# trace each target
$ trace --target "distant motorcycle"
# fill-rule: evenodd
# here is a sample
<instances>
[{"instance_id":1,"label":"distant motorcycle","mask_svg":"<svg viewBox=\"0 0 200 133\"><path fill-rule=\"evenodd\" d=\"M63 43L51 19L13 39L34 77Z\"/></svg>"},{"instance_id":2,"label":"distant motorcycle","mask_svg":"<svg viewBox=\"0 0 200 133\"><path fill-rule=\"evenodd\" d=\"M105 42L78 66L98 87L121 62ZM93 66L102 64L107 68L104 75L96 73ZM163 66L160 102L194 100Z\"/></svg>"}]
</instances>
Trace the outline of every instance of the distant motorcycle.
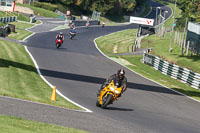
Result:
<instances>
[{"instance_id":1,"label":"distant motorcycle","mask_svg":"<svg viewBox=\"0 0 200 133\"><path fill-rule=\"evenodd\" d=\"M76 33L70 32L70 39L73 39L75 37Z\"/></svg>"},{"instance_id":2,"label":"distant motorcycle","mask_svg":"<svg viewBox=\"0 0 200 133\"><path fill-rule=\"evenodd\" d=\"M105 22L102 22L102 28L104 28L105 24Z\"/></svg>"},{"instance_id":3,"label":"distant motorcycle","mask_svg":"<svg viewBox=\"0 0 200 133\"><path fill-rule=\"evenodd\" d=\"M89 21L88 23L87 21L86 26L87 30L90 25Z\"/></svg>"},{"instance_id":4,"label":"distant motorcycle","mask_svg":"<svg viewBox=\"0 0 200 133\"><path fill-rule=\"evenodd\" d=\"M64 41L60 39L56 39L56 47L59 48L63 42Z\"/></svg>"},{"instance_id":5,"label":"distant motorcycle","mask_svg":"<svg viewBox=\"0 0 200 133\"><path fill-rule=\"evenodd\" d=\"M103 88L98 97L96 104L97 107L101 107L102 109L106 108L109 104L111 104L116 100L118 99L118 95L121 94L122 88L117 86L119 86L118 80L114 79L116 80L112 80L111 83L104 88Z\"/></svg>"}]
</instances>

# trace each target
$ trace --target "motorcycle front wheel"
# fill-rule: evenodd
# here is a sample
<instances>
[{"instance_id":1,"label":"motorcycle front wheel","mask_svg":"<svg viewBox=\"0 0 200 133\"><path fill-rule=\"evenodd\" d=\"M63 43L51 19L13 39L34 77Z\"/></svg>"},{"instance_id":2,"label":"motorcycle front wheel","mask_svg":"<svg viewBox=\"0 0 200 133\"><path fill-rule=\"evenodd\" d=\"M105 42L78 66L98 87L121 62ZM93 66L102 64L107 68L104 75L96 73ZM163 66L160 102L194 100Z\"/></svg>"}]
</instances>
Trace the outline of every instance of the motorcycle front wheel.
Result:
<instances>
[{"instance_id":1,"label":"motorcycle front wheel","mask_svg":"<svg viewBox=\"0 0 200 133\"><path fill-rule=\"evenodd\" d=\"M56 43L56 47L59 48L60 46L60 44L58 43Z\"/></svg>"},{"instance_id":2,"label":"motorcycle front wheel","mask_svg":"<svg viewBox=\"0 0 200 133\"><path fill-rule=\"evenodd\" d=\"M105 96L105 101L103 101L103 104L101 106L102 109L106 108L109 103L110 105L111 100L113 96L110 94L109 95L108 94L106 98ZM103 99L104 99L104 98L103 97Z\"/></svg>"},{"instance_id":3,"label":"motorcycle front wheel","mask_svg":"<svg viewBox=\"0 0 200 133\"><path fill-rule=\"evenodd\" d=\"M101 106L98 100L96 102L96 106L99 107Z\"/></svg>"}]
</instances>

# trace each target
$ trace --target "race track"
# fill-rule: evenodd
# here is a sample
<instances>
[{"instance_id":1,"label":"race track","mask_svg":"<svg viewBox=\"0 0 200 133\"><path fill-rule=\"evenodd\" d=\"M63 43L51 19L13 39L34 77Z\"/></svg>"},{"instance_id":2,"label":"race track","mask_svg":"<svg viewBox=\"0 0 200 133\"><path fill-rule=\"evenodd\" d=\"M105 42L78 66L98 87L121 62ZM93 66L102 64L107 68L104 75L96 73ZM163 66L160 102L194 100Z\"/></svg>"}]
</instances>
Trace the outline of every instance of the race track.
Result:
<instances>
[{"instance_id":1,"label":"race track","mask_svg":"<svg viewBox=\"0 0 200 133\"><path fill-rule=\"evenodd\" d=\"M56 49L55 44L55 37L58 31L38 33L28 39L26 43L28 49L31 53L39 66L42 74L51 84L55 85L62 94L79 104L93 111L94 114L98 114L100 117L105 118L112 119L113 121L120 122L117 126L122 129L125 126L132 127L125 132L148 132L157 133L155 132L164 133L200 133L200 105L199 103L166 88L140 76L124 67L103 56L97 49L94 43L94 39L98 37L122 30L138 27L137 25L131 24L130 25L112 26L106 26L105 28L97 27L90 27L89 29L83 28L76 28L77 36L72 40L69 39L69 30L62 30L65 36L65 40L63 45L60 49ZM96 99L96 93L99 88L106 78L114 73L121 68L125 69L128 82L128 89L121 98L107 109L103 109L95 107ZM148 18L155 18L155 13L151 13ZM98 132L107 132L106 127ZM90 124L92 125L93 121L88 121L88 129ZM157 6L154 2L153 6ZM166 9L170 12L169 8ZM107 126L109 126L108 122Z\"/></svg>"}]
</instances>

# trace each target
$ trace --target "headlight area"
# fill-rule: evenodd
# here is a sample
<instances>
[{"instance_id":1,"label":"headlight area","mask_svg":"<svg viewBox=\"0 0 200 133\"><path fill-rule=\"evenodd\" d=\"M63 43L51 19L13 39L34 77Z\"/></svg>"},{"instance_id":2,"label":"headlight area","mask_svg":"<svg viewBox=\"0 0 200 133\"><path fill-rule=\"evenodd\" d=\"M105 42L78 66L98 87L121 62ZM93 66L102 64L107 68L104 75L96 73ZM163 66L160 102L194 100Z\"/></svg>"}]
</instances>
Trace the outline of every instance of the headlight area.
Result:
<instances>
[{"instance_id":1,"label":"headlight area","mask_svg":"<svg viewBox=\"0 0 200 133\"><path fill-rule=\"evenodd\" d=\"M116 90L112 87L110 87L110 90L112 91Z\"/></svg>"},{"instance_id":2,"label":"headlight area","mask_svg":"<svg viewBox=\"0 0 200 133\"><path fill-rule=\"evenodd\" d=\"M119 94L119 91L117 90L113 91L117 94Z\"/></svg>"}]
</instances>

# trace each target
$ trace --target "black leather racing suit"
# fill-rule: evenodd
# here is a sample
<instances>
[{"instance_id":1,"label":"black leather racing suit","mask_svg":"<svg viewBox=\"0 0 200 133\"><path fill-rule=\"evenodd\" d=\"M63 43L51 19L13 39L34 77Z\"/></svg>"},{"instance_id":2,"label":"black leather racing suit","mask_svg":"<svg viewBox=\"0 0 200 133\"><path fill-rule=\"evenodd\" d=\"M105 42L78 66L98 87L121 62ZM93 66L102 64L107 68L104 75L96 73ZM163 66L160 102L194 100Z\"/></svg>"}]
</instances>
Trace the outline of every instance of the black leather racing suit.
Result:
<instances>
[{"instance_id":1,"label":"black leather racing suit","mask_svg":"<svg viewBox=\"0 0 200 133\"><path fill-rule=\"evenodd\" d=\"M101 87L98 92L98 96L104 87L105 88L112 80L117 79L118 79L119 83L119 86L122 86L122 93L126 91L127 87L127 77L126 79L125 75L123 79L119 79L117 75L118 74L114 74L107 79L106 80L101 86ZM122 94L118 95L121 96L121 95Z\"/></svg>"}]
</instances>

